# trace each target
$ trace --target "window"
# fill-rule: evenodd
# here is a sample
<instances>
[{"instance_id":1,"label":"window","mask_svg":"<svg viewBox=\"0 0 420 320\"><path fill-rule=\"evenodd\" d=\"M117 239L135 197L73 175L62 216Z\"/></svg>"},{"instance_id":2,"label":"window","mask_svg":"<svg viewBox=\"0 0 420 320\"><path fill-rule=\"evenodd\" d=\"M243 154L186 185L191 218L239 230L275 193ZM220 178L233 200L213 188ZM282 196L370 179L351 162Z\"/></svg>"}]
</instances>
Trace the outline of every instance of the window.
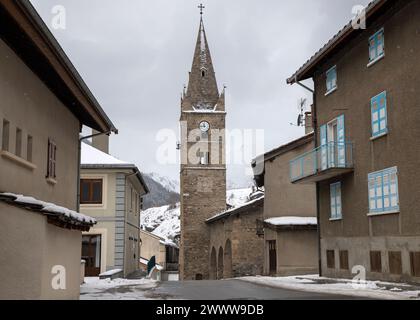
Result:
<instances>
[{"instance_id":1,"label":"window","mask_svg":"<svg viewBox=\"0 0 420 320\"><path fill-rule=\"evenodd\" d=\"M369 197L370 213L372 214L390 212L395 212L399 211L399 203L398 182L398 178L397 167L396 167L369 174L368 180L369 186Z\"/></svg>"},{"instance_id":2,"label":"window","mask_svg":"<svg viewBox=\"0 0 420 320\"><path fill-rule=\"evenodd\" d=\"M372 136L375 137L383 135L388 132L387 117L387 95L386 91L371 99L371 107L372 129Z\"/></svg>"},{"instance_id":3,"label":"window","mask_svg":"<svg viewBox=\"0 0 420 320\"><path fill-rule=\"evenodd\" d=\"M337 71L336 66L334 66L326 72L326 80L327 94L331 93L333 91L337 88Z\"/></svg>"},{"instance_id":4,"label":"window","mask_svg":"<svg viewBox=\"0 0 420 320\"><path fill-rule=\"evenodd\" d=\"M140 211L143 210L144 206L144 201L143 197L140 197Z\"/></svg>"},{"instance_id":5,"label":"window","mask_svg":"<svg viewBox=\"0 0 420 320\"><path fill-rule=\"evenodd\" d=\"M411 270L413 276L416 277L420 277L420 252L410 252Z\"/></svg>"},{"instance_id":6,"label":"window","mask_svg":"<svg viewBox=\"0 0 420 320\"><path fill-rule=\"evenodd\" d=\"M22 155L22 130L20 128L16 128L16 133L15 150L15 155L19 157L23 156Z\"/></svg>"},{"instance_id":7,"label":"window","mask_svg":"<svg viewBox=\"0 0 420 320\"><path fill-rule=\"evenodd\" d=\"M2 150L7 151L9 151L9 143L10 125L9 121L8 121L4 119L3 122L2 142Z\"/></svg>"},{"instance_id":8,"label":"window","mask_svg":"<svg viewBox=\"0 0 420 320\"><path fill-rule=\"evenodd\" d=\"M80 184L80 203L83 204L102 204L103 196L103 180L101 179L81 179Z\"/></svg>"},{"instance_id":9,"label":"window","mask_svg":"<svg viewBox=\"0 0 420 320\"><path fill-rule=\"evenodd\" d=\"M48 143L48 157L47 172L47 176L45 177L55 179L56 177L56 154L57 148L55 144L52 140L49 140Z\"/></svg>"},{"instance_id":10,"label":"window","mask_svg":"<svg viewBox=\"0 0 420 320\"><path fill-rule=\"evenodd\" d=\"M208 165L209 163L209 152L200 152L200 164L203 165Z\"/></svg>"},{"instance_id":11,"label":"window","mask_svg":"<svg viewBox=\"0 0 420 320\"><path fill-rule=\"evenodd\" d=\"M327 268L331 269L335 269L335 251L333 250L327 250L326 255L327 253Z\"/></svg>"},{"instance_id":12,"label":"window","mask_svg":"<svg viewBox=\"0 0 420 320\"><path fill-rule=\"evenodd\" d=\"M389 263L390 273L396 275L401 275L402 273L402 257L401 252L388 252Z\"/></svg>"},{"instance_id":13,"label":"window","mask_svg":"<svg viewBox=\"0 0 420 320\"><path fill-rule=\"evenodd\" d=\"M33 144L33 140L32 136L28 135L27 140L27 150L26 157L27 161L32 162L32 156Z\"/></svg>"},{"instance_id":14,"label":"window","mask_svg":"<svg viewBox=\"0 0 420 320\"><path fill-rule=\"evenodd\" d=\"M201 140L205 140L205 141L209 139L209 133L208 131L204 132L202 130L201 135Z\"/></svg>"},{"instance_id":15,"label":"window","mask_svg":"<svg viewBox=\"0 0 420 320\"><path fill-rule=\"evenodd\" d=\"M339 252L340 262L340 269L343 270L349 270L349 262L348 251L341 251Z\"/></svg>"},{"instance_id":16,"label":"window","mask_svg":"<svg viewBox=\"0 0 420 320\"><path fill-rule=\"evenodd\" d=\"M369 60L370 62L374 62L378 60L384 56L385 52L384 30L382 29L369 38Z\"/></svg>"},{"instance_id":17,"label":"window","mask_svg":"<svg viewBox=\"0 0 420 320\"><path fill-rule=\"evenodd\" d=\"M371 272L381 273L382 271L382 267L381 252L379 251L371 251L370 254L370 260L371 268Z\"/></svg>"},{"instance_id":18,"label":"window","mask_svg":"<svg viewBox=\"0 0 420 320\"><path fill-rule=\"evenodd\" d=\"M330 190L331 210L331 219L342 219L342 210L341 189L341 182L339 182L330 185Z\"/></svg>"}]
</instances>

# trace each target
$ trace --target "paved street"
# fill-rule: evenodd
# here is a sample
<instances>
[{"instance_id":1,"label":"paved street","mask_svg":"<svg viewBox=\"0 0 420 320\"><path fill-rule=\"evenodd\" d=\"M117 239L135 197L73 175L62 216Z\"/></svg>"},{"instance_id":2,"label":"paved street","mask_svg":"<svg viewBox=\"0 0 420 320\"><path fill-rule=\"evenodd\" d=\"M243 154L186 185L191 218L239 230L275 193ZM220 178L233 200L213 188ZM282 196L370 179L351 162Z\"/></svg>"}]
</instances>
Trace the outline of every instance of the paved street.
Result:
<instances>
[{"instance_id":1,"label":"paved street","mask_svg":"<svg viewBox=\"0 0 420 320\"><path fill-rule=\"evenodd\" d=\"M288 300L292 299L307 300L317 300L332 299L336 300L349 299L356 299L353 297L347 297L340 295L332 295L312 293L303 292L274 288L258 285L238 280L228 280L224 281L206 281L168 282L164 282L160 284L155 288L151 289L147 294L150 298L162 299L211 300Z\"/></svg>"}]
</instances>

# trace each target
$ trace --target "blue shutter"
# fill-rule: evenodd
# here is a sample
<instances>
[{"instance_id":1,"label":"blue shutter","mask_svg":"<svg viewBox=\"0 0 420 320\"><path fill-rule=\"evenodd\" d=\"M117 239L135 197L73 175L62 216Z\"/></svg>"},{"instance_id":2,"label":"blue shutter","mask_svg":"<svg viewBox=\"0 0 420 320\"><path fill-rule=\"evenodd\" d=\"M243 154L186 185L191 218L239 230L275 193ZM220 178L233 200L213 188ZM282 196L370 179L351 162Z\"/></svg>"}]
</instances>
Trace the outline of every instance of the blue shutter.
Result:
<instances>
[{"instance_id":1,"label":"blue shutter","mask_svg":"<svg viewBox=\"0 0 420 320\"><path fill-rule=\"evenodd\" d=\"M336 209L337 211L336 204L336 191L335 184L331 184L330 187L330 195L331 213L331 218L334 219L336 218Z\"/></svg>"},{"instance_id":2,"label":"blue shutter","mask_svg":"<svg viewBox=\"0 0 420 320\"><path fill-rule=\"evenodd\" d=\"M388 211L398 211L399 209L398 179L397 172L398 171L396 167L388 169L369 174L368 180L369 182L369 203L370 213L380 213Z\"/></svg>"},{"instance_id":3,"label":"blue shutter","mask_svg":"<svg viewBox=\"0 0 420 320\"><path fill-rule=\"evenodd\" d=\"M337 155L338 163L338 167L346 167L346 149L345 128L345 117L346 116L342 115L341 116L337 118L337 132L338 138L337 145L337 149L338 157Z\"/></svg>"},{"instance_id":4,"label":"blue shutter","mask_svg":"<svg viewBox=\"0 0 420 320\"><path fill-rule=\"evenodd\" d=\"M387 95L386 91L382 93L371 99L371 106L372 128L372 136L375 137L384 134L388 133L387 114Z\"/></svg>"},{"instance_id":5,"label":"blue shutter","mask_svg":"<svg viewBox=\"0 0 420 320\"><path fill-rule=\"evenodd\" d=\"M328 169L328 148L327 129L327 125L324 125L320 127L320 131L321 151L321 169L324 170Z\"/></svg>"},{"instance_id":6,"label":"blue shutter","mask_svg":"<svg viewBox=\"0 0 420 320\"><path fill-rule=\"evenodd\" d=\"M378 96L379 116L379 120L380 134L383 134L387 132L387 95L386 91L385 91Z\"/></svg>"}]
</instances>

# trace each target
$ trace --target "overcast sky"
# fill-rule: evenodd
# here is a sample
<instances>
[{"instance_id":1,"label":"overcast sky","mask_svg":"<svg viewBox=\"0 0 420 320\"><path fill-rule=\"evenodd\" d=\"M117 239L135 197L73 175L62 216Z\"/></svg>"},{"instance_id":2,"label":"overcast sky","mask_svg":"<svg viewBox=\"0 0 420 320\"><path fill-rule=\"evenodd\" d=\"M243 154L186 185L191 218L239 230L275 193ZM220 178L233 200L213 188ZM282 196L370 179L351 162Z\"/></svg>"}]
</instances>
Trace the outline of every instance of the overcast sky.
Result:
<instances>
[{"instance_id":1,"label":"overcast sky","mask_svg":"<svg viewBox=\"0 0 420 320\"><path fill-rule=\"evenodd\" d=\"M67 25L65 30L52 30L61 45L106 112L121 132L111 138L111 153L121 159L136 163L142 172L156 172L178 180L179 165L159 165L156 159L156 151L160 144L156 139L157 132L165 127L177 131L180 112L180 95L190 70L199 24L199 11L197 7L200 1L189 0L31 0L51 30L52 8L57 4L66 7ZM327 41L352 18L353 5L366 5L369 0L208 0L202 2L206 6L204 20L219 87L227 84L227 126L231 129L265 129L265 150L270 150L304 134L304 129L291 126L291 122L296 123L298 99L309 95L298 86L288 86L285 79L290 76ZM229 179L240 184L243 180L244 171L230 166Z\"/></svg>"}]
</instances>

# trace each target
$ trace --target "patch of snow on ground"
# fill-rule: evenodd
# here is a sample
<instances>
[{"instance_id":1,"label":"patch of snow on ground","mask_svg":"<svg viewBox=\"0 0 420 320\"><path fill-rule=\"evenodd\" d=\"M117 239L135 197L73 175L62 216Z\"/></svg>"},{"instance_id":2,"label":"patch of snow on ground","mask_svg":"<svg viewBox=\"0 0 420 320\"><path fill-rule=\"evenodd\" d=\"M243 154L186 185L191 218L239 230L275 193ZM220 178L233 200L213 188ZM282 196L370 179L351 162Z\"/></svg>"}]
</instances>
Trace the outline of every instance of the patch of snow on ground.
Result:
<instances>
[{"instance_id":1,"label":"patch of snow on ground","mask_svg":"<svg viewBox=\"0 0 420 320\"><path fill-rule=\"evenodd\" d=\"M317 275L311 275L309 276L277 277L248 277L240 278L240 280L267 286L278 288L301 291L308 292L332 294L338 294L342 295L362 298L381 299L395 300L420 299L420 290L412 290L409 285L400 285L400 291L395 291L396 288L390 289L385 288L397 284L375 281L367 281L360 285L354 284L351 280L345 279L332 279L321 277ZM406 290L401 289L405 286Z\"/></svg>"},{"instance_id":2,"label":"patch of snow on ground","mask_svg":"<svg viewBox=\"0 0 420 320\"><path fill-rule=\"evenodd\" d=\"M146 279L135 280L119 279L112 280L108 279L102 280L96 277L87 277L85 280L85 284L81 285L81 293L80 300L85 300L152 300L152 297L147 297L146 292L157 286L157 282L152 280Z\"/></svg>"}]
</instances>

